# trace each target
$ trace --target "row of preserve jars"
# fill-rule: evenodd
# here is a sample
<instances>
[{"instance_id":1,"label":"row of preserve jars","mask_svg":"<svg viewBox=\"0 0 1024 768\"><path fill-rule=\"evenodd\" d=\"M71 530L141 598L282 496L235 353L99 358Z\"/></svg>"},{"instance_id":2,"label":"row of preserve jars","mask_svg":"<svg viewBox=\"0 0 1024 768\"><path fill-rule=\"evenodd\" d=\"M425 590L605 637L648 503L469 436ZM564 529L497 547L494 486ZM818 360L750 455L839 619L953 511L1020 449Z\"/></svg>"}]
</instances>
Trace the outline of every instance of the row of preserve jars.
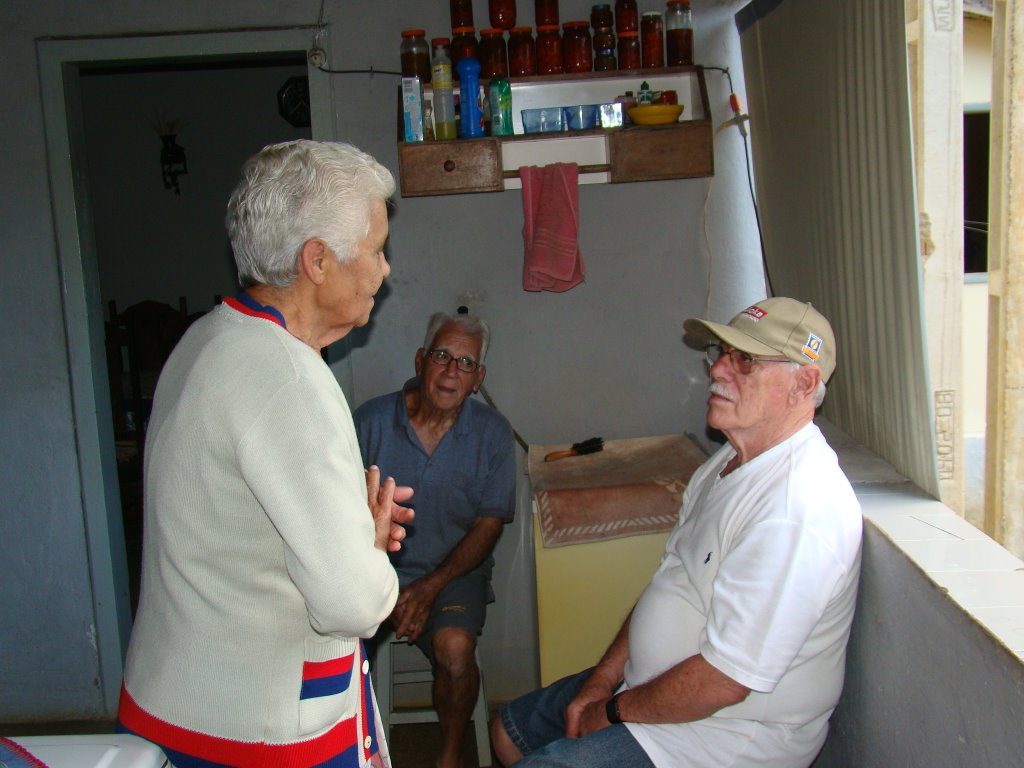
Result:
<instances>
[{"instance_id":1,"label":"row of preserve jars","mask_svg":"<svg viewBox=\"0 0 1024 768\"><path fill-rule=\"evenodd\" d=\"M471 27L454 28L451 43L453 64L467 56L477 57L481 64L481 78L556 74L621 69L647 69L665 66L664 34L660 14L653 14L658 17L656 26L645 17L647 24L640 33L628 30L620 33L615 48L594 49L589 23L585 21L569 21L562 25L562 35L557 25L540 25L534 42L531 26L511 28L507 45L502 30L497 28L482 29L478 44ZM687 57L676 56L670 64L692 64L692 33Z\"/></svg>"}]
</instances>

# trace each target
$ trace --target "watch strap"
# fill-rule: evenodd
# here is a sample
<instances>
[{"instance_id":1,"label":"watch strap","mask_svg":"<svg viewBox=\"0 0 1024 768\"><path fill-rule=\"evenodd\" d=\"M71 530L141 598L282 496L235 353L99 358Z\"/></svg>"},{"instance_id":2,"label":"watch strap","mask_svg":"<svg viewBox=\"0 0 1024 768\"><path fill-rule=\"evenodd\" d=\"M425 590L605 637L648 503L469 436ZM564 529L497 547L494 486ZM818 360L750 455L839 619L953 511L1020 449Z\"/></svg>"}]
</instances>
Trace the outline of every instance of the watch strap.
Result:
<instances>
[{"instance_id":1,"label":"watch strap","mask_svg":"<svg viewBox=\"0 0 1024 768\"><path fill-rule=\"evenodd\" d=\"M606 702L606 717L611 724L621 724L623 721L619 712L618 699L619 694L615 694Z\"/></svg>"}]
</instances>

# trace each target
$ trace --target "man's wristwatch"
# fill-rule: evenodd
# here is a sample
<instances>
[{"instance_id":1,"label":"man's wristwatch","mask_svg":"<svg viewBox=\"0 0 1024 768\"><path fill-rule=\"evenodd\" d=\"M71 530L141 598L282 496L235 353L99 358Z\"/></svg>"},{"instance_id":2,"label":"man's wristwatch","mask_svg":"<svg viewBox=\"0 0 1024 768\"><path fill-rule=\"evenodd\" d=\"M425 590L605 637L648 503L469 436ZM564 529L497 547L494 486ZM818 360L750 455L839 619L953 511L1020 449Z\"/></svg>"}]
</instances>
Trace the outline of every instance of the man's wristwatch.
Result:
<instances>
[{"instance_id":1,"label":"man's wristwatch","mask_svg":"<svg viewBox=\"0 0 1024 768\"><path fill-rule=\"evenodd\" d=\"M611 724L621 724L623 721L620 715L618 704L618 694L614 694L606 703L606 717Z\"/></svg>"}]
</instances>

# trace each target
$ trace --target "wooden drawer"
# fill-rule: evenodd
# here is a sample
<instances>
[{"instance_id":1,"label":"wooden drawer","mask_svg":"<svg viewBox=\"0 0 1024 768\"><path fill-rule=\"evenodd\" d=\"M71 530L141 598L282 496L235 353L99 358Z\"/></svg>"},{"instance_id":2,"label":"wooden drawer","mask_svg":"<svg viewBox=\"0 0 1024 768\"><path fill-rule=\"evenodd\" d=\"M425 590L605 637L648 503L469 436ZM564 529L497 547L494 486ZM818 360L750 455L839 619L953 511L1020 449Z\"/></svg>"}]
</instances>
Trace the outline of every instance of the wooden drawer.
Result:
<instances>
[{"instance_id":1,"label":"wooden drawer","mask_svg":"<svg viewBox=\"0 0 1024 768\"><path fill-rule=\"evenodd\" d=\"M713 175L712 127L709 120L698 120L663 126L631 128L608 132L610 176L611 183L666 179L689 178Z\"/></svg>"},{"instance_id":2,"label":"wooden drawer","mask_svg":"<svg viewBox=\"0 0 1024 768\"><path fill-rule=\"evenodd\" d=\"M438 142L403 142L398 144L401 185L401 193L403 197L444 194L503 191L501 140L489 138L468 139Z\"/></svg>"}]
</instances>

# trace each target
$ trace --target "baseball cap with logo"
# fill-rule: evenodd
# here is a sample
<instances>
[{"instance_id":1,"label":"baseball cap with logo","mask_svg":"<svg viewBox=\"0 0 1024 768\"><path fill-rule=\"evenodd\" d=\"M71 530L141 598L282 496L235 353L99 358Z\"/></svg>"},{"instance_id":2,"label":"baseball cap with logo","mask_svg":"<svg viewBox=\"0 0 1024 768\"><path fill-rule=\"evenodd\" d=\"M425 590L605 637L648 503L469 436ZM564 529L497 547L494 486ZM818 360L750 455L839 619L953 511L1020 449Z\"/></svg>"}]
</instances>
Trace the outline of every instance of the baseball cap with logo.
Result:
<instances>
[{"instance_id":1,"label":"baseball cap with logo","mask_svg":"<svg viewBox=\"0 0 1024 768\"><path fill-rule=\"evenodd\" d=\"M737 314L727 325L694 318L685 321L684 328L687 333L706 344L719 340L741 351L758 356L782 356L801 365L814 363L822 370L823 380L828 381L834 370L836 361L836 351L834 335L828 320L810 304L783 297L763 299Z\"/></svg>"}]
</instances>

